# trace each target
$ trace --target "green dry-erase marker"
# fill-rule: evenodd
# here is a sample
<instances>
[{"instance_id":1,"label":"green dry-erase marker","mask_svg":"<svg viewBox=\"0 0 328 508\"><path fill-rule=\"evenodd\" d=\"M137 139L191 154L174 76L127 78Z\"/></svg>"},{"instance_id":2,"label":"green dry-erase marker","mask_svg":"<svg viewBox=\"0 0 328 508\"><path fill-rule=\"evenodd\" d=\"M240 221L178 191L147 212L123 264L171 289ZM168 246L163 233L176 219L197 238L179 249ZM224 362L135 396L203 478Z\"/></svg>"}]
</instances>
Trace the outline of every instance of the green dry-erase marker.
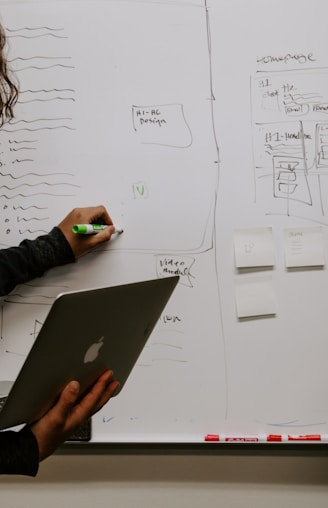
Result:
<instances>
[{"instance_id":1,"label":"green dry-erase marker","mask_svg":"<svg viewBox=\"0 0 328 508\"><path fill-rule=\"evenodd\" d=\"M95 234L103 230L108 227L108 225L94 224L77 224L73 226L72 231L77 234L84 234L86 235ZM123 229L119 227L115 227L115 233L122 233Z\"/></svg>"}]
</instances>

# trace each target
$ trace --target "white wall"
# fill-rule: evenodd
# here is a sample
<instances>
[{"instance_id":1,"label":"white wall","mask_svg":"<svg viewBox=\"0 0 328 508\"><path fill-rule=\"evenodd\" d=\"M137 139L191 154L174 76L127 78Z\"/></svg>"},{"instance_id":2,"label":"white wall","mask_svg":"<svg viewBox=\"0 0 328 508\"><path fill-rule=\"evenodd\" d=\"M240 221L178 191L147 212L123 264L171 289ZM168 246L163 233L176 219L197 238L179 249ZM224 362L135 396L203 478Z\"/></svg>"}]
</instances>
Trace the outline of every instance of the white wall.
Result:
<instances>
[{"instance_id":1,"label":"white wall","mask_svg":"<svg viewBox=\"0 0 328 508\"><path fill-rule=\"evenodd\" d=\"M2 508L70 508L74 507L85 508L111 507L120 508L134 508L163 507L167 508L250 507L255 508L259 507L274 508L278 507L299 508L312 506L316 508L328 507L328 456L327 451L288 454L275 451L271 455L259 453L251 455L231 450L219 455L166 454L70 455L55 455L42 464L37 479L3 476L0 480L0 496Z\"/></svg>"}]
</instances>

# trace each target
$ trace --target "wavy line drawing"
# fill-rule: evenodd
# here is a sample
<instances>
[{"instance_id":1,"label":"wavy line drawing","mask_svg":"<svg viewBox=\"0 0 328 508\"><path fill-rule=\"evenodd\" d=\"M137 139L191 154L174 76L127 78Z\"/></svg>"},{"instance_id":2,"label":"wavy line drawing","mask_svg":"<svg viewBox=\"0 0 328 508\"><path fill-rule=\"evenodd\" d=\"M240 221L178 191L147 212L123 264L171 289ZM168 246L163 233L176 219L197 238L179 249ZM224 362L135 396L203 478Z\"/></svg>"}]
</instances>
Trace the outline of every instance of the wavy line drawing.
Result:
<instances>
[{"instance_id":1,"label":"wavy line drawing","mask_svg":"<svg viewBox=\"0 0 328 508\"><path fill-rule=\"evenodd\" d=\"M25 162L23 163L28 162L34 162L34 159L24 159L20 160L18 159L14 159L16 160L12 161L12 164L20 163Z\"/></svg>"},{"instance_id":2,"label":"wavy line drawing","mask_svg":"<svg viewBox=\"0 0 328 508\"><path fill-rule=\"evenodd\" d=\"M37 148L31 147L22 147L20 148L10 148L11 153L12 152L15 152L27 150L35 150L33 151L37 150Z\"/></svg>"},{"instance_id":3,"label":"wavy line drawing","mask_svg":"<svg viewBox=\"0 0 328 508\"><path fill-rule=\"evenodd\" d=\"M35 187L43 185L50 186L48 187L57 186L62 186L62 185L79 188L80 186L78 185L64 182L54 183L43 182L45 181L42 182L33 184L25 183L23 183L13 187L10 187L6 185L2 185L1 184L0 189L6 189L12 191L24 186L31 187Z\"/></svg>"},{"instance_id":4,"label":"wavy line drawing","mask_svg":"<svg viewBox=\"0 0 328 508\"><path fill-rule=\"evenodd\" d=\"M169 344L162 342L155 342L151 343L155 346L168 347L175 348L173 349L183 350L183 347L175 344Z\"/></svg>"},{"instance_id":5,"label":"wavy line drawing","mask_svg":"<svg viewBox=\"0 0 328 508\"><path fill-rule=\"evenodd\" d=\"M57 118L42 118L31 120L27 120L23 119L15 121L8 121L9 125L17 125L20 123L25 123L29 124L46 121L64 121L68 120L69 121L74 120L70 117L61 117Z\"/></svg>"},{"instance_id":6,"label":"wavy line drawing","mask_svg":"<svg viewBox=\"0 0 328 508\"><path fill-rule=\"evenodd\" d=\"M40 27L26 27L18 28L14 29L6 27L6 31L10 33L18 32L26 30L26 31L30 31L45 30L56 32L57 31L62 31L65 29L63 28L56 28L44 26Z\"/></svg>"},{"instance_id":7,"label":"wavy line drawing","mask_svg":"<svg viewBox=\"0 0 328 508\"><path fill-rule=\"evenodd\" d=\"M57 92L55 93L62 92L75 92L75 90L70 88L66 88L60 89L55 88L53 89L41 89L35 90L27 89L29 90L20 91L20 95L28 93L48 93Z\"/></svg>"},{"instance_id":8,"label":"wavy line drawing","mask_svg":"<svg viewBox=\"0 0 328 508\"><path fill-rule=\"evenodd\" d=\"M67 69L74 69L75 67L62 64L56 64L52 65L43 67L33 66L29 66L18 69L15 70L16 73L28 70L47 70L59 67Z\"/></svg>"},{"instance_id":9,"label":"wavy line drawing","mask_svg":"<svg viewBox=\"0 0 328 508\"><path fill-rule=\"evenodd\" d=\"M72 60L72 57L70 56L44 56L38 55L40 56L35 56L27 58L19 57L17 57L11 60L8 60L9 63L12 63L16 61L23 61L25 62L37 59L51 60L55 60L68 59Z\"/></svg>"},{"instance_id":10,"label":"wavy line drawing","mask_svg":"<svg viewBox=\"0 0 328 508\"><path fill-rule=\"evenodd\" d=\"M64 125L59 125L61 126L49 127L42 127L33 129L29 128L13 129L7 129L3 127L2 126L2 131L8 133L26 131L31 132L35 132L45 130L50 130L65 129L74 131L76 128L71 127Z\"/></svg>"},{"instance_id":11,"label":"wavy line drawing","mask_svg":"<svg viewBox=\"0 0 328 508\"><path fill-rule=\"evenodd\" d=\"M36 187L42 185L51 186L49 187L56 186L67 185L67 186L79 188L80 186L78 185L64 182L54 183L43 182L45 181L42 182L33 184L25 183L23 183L13 187L10 187L6 185L1 185L0 188L1 189L5 188L12 191L24 186L32 187Z\"/></svg>"},{"instance_id":12,"label":"wavy line drawing","mask_svg":"<svg viewBox=\"0 0 328 508\"><path fill-rule=\"evenodd\" d=\"M43 99L37 98L39 99L34 99L23 101L18 101L19 104L27 104L35 102L49 102L58 100L67 101L71 101L75 102L76 101L75 98L69 97L66 98L57 96L57 97L47 99Z\"/></svg>"},{"instance_id":13,"label":"wavy line drawing","mask_svg":"<svg viewBox=\"0 0 328 508\"><path fill-rule=\"evenodd\" d=\"M23 218L17 217L17 219L16 219L18 223L23 222L28 222L36 220L37 221L42 221L50 219L50 217L33 217L29 218L21 217Z\"/></svg>"},{"instance_id":14,"label":"wavy line drawing","mask_svg":"<svg viewBox=\"0 0 328 508\"><path fill-rule=\"evenodd\" d=\"M320 94L308 93L310 94L303 94L305 95L299 94L289 95L282 101L284 105L299 104L310 104L312 103L310 99L314 102L318 102L316 101L323 98Z\"/></svg>"},{"instance_id":15,"label":"wavy line drawing","mask_svg":"<svg viewBox=\"0 0 328 508\"><path fill-rule=\"evenodd\" d=\"M30 103L36 101L42 102L60 100L69 100L74 102L76 101L73 95L76 91L73 89L64 88L62 89L48 89L30 90L26 90L19 94L21 98L24 93L25 97L23 99L19 98L18 103L23 104Z\"/></svg>"},{"instance_id":16,"label":"wavy line drawing","mask_svg":"<svg viewBox=\"0 0 328 508\"><path fill-rule=\"evenodd\" d=\"M13 209L15 210L19 210L20 209L24 211L28 210L32 208L35 208L39 210L44 210L48 208L46 207L41 207L36 205L32 205L25 207L24 207L21 205L17 206L13 205Z\"/></svg>"},{"instance_id":17,"label":"wavy line drawing","mask_svg":"<svg viewBox=\"0 0 328 508\"><path fill-rule=\"evenodd\" d=\"M67 36L63 36L51 33L44 33L46 34L35 35L29 36L21 34L13 35L8 34L7 38L10 39L16 38L31 39L35 39L47 37L51 37L61 39L68 39L68 37Z\"/></svg>"},{"instance_id":18,"label":"wavy line drawing","mask_svg":"<svg viewBox=\"0 0 328 508\"><path fill-rule=\"evenodd\" d=\"M52 302L50 301L51 302L34 301L17 301L13 299L10 298L12 297L5 297L4 300L4 302L9 303L13 303L17 305L34 305L36 306L41 305L46 306L50 306ZM45 231L44 233L46 233Z\"/></svg>"},{"instance_id":19,"label":"wavy line drawing","mask_svg":"<svg viewBox=\"0 0 328 508\"><path fill-rule=\"evenodd\" d=\"M300 149L299 145L287 145L282 143L275 146L274 146L270 144L265 144L266 147L272 151L277 151L289 149L295 149L300 150Z\"/></svg>"},{"instance_id":20,"label":"wavy line drawing","mask_svg":"<svg viewBox=\"0 0 328 508\"><path fill-rule=\"evenodd\" d=\"M24 283L24 286L26 286L34 288L57 288L68 289L69 287L69 285L49 283L43 283L41 284L30 282L26 283Z\"/></svg>"},{"instance_id":21,"label":"wavy line drawing","mask_svg":"<svg viewBox=\"0 0 328 508\"><path fill-rule=\"evenodd\" d=\"M9 296L14 297L18 297L23 299L27 299L31 297L20 293L13 293ZM33 297L37 297L47 299L53 299L53 296L49 296L40 294L33 294Z\"/></svg>"},{"instance_id":22,"label":"wavy line drawing","mask_svg":"<svg viewBox=\"0 0 328 508\"><path fill-rule=\"evenodd\" d=\"M22 175L18 176L14 176L13 174L9 173L2 173L0 170L0 176L13 178L12 179L14 180L19 179L24 177L33 176L45 177L50 176L65 175L72 176L73 178L74 174L70 173L60 172L62 173L53 172L55 173L43 173L41 174L33 172L26 173Z\"/></svg>"},{"instance_id":23,"label":"wavy line drawing","mask_svg":"<svg viewBox=\"0 0 328 508\"><path fill-rule=\"evenodd\" d=\"M73 197L76 195L74 194L64 194L60 193L60 194L55 193L37 192L39 193L25 194L19 193L12 196L11 196L4 194L0 194L0 198L4 198L8 200L13 199L20 197L24 198L28 198L36 196L47 195L45 196L60 197Z\"/></svg>"},{"instance_id":24,"label":"wavy line drawing","mask_svg":"<svg viewBox=\"0 0 328 508\"><path fill-rule=\"evenodd\" d=\"M39 141L37 140L13 140L9 139L9 144L13 144L28 143L35 143Z\"/></svg>"}]
</instances>

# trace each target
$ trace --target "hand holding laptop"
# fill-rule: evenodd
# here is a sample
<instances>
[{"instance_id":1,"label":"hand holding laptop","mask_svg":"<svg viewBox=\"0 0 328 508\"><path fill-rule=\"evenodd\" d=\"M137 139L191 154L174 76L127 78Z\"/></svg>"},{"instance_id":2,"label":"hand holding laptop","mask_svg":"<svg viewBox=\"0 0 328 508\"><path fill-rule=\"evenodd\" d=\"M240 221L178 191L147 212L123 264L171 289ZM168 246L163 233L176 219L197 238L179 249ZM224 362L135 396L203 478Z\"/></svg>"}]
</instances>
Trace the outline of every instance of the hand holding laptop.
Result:
<instances>
[{"instance_id":1,"label":"hand holding laptop","mask_svg":"<svg viewBox=\"0 0 328 508\"><path fill-rule=\"evenodd\" d=\"M108 370L102 374L82 399L78 401L80 387L78 382L74 381L70 382L63 390L57 403L38 421L31 425L31 429L38 443L40 462L45 459L55 451L59 445L69 438L86 419L90 417L98 411L104 406L119 387L119 381L113 381L112 375L112 371Z\"/></svg>"}]
</instances>

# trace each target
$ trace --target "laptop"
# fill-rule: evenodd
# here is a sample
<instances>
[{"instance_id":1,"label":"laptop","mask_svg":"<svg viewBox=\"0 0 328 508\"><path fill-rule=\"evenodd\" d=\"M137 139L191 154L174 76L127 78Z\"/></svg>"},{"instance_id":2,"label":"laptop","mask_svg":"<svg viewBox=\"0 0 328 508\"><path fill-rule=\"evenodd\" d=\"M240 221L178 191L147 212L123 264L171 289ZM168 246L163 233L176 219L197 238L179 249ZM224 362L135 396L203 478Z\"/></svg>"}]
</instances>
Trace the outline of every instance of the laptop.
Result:
<instances>
[{"instance_id":1,"label":"laptop","mask_svg":"<svg viewBox=\"0 0 328 508\"><path fill-rule=\"evenodd\" d=\"M124 285L64 293L60 294L55 300L35 341L8 395L0 413L0 429L8 428L38 420L50 409L67 383L74 379L79 380L82 395L107 368L113 370L115 379L121 383L116 395L122 390L153 329L179 280L177 276L132 283Z\"/></svg>"}]
</instances>

